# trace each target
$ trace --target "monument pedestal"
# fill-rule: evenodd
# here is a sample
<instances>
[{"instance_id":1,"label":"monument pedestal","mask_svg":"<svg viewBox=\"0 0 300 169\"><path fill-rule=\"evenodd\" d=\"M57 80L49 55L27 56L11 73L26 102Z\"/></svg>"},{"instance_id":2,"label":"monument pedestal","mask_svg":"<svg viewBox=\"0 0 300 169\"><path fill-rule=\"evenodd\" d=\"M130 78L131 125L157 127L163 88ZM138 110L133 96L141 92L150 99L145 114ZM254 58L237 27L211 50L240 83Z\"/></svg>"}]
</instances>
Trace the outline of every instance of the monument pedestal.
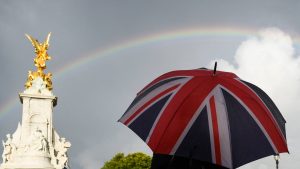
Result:
<instances>
[{"instance_id":1,"label":"monument pedestal","mask_svg":"<svg viewBox=\"0 0 300 169\"><path fill-rule=\"evenodd\" d=\"M55 168L51 163L51 157L48 157L44 155L33 154L31 155L25 155L15 156L14 160L13 160L8 163L2 164L1 168L6 169L55 169Z\"/></svg>"}]
</instances>

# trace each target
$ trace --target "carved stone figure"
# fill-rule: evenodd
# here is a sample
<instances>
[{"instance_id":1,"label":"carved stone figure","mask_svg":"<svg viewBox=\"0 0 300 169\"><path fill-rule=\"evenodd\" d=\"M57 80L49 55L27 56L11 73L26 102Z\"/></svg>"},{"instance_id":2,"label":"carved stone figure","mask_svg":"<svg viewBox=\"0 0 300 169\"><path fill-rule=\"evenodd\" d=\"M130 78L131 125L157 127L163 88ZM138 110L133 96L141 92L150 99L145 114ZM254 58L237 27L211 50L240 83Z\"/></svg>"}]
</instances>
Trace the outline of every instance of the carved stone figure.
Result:
<instances>
[{"instance_id":1,"label":"carved stone figure","mask_svg":"<svg viewBox=\"0 0 300 169\"><path fill-rule=\"evenodd\" d=\"M69 168L68 163L68 159L67 150L71 147L71 143L65 140L67 139L63 138L59 138L59 137L56 132L55 135L57 138L55 140L55 146L54 148L50 147L50 153L52 158L51 163L57 168L63 169L64 168Z\"/></svg>"},{"instance_id":2,"label":"carved stone figure","mask_svg":"<svg viewBox=\"0 0 300 169\"><path fill-rule=\"evenodd\" d=\"M58 161L58 165L64 167L69 167L67 166L68 162L68 158L67 153L68 148L72 147L71 146L71 143L67 141L66 140L65 138L61 138L60 145L58 151L57 157Z\"/></svg>"},{"instance_id":3,"label":"carved stone figure","mask_svg":"<svg viewBox=\"0 0 300 169\"><path fill-rule=\"evenodd\" d=\"M7 141L4 143L2 140L4 149L2 156L4 164L5 163L11 159L11 157L13 150L14 147L12 143L12 139L10 134L5 135L7 136Z\"/></svg>"},{"instance_id":4,"label":"carved stone figure","mask_svg":"<svg viewBox=\"0 0 300 169\"><path fill-rule=\"evenodd\" d=\"M31 144L29 146L30 150L33 151L39 151L48 152L49 148L48 147L48 142L44 135L43 135L41 130L38 128L36 128L36 129L32 135L31 142Z\"/></svg>"}]
</instances>

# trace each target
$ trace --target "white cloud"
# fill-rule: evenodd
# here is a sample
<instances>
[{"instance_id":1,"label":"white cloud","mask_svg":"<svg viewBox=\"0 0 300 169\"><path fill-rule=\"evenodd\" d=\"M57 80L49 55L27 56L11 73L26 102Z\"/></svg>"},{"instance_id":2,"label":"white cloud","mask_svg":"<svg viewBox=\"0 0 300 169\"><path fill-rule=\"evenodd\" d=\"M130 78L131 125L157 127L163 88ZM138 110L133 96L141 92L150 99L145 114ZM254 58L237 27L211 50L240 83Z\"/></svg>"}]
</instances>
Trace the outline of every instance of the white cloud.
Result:
<instances>
[{"instance_id":1,"label":"white cloud","mask_svg":"<svg viewBox=\"0 0 300 169\"><path fill-rule=\"evenodd\" d=\"M271 97L278 107L287 121L287 137L290 153L290 155L282 155L283 159L281 162L281 167L286 168L298 168L300 156L299 146L296 144L300 142L298 119L300 118L299 112L300 110L299 106L300 100L300 57L295 55L295 50L293 46L293 42L290 36L279 29L275 28L268 28L260 31L257 37L250 38L242 43L237 50L233 62L229 62L221 59L217 60L219 68L217 69L235 72L240 78L255 84L261 88ZM267 163L269 167L274 165L274 159L269 157L262 160L256 164L251 164L240 168L254 169L255 168L265 168L268 166L261 166L262 163ZM212 61L209 66L212 67L213 63Z\"/></svg>"}]
</instances>

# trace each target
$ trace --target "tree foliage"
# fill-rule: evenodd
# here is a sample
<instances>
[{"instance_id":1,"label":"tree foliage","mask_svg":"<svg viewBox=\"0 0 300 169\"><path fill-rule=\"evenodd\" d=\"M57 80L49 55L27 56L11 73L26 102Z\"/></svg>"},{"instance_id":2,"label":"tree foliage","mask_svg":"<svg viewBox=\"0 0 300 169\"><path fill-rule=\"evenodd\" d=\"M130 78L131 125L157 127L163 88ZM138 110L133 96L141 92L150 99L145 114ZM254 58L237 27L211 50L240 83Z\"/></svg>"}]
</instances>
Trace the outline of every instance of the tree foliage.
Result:
<instances>
[{"instance_id":1,"label":"tree foliage","mask_svg":"<svg viewBox=\"0 0 300 169\"><path fill-rule=\"evenodd\" d=\"M129 154L126 156L122 153L118 153L109 161L105 162L104 166L100 169L150 169L151 165L151 157L143 153L139 152L135 153Z\"/></svg>"}]
</instances>

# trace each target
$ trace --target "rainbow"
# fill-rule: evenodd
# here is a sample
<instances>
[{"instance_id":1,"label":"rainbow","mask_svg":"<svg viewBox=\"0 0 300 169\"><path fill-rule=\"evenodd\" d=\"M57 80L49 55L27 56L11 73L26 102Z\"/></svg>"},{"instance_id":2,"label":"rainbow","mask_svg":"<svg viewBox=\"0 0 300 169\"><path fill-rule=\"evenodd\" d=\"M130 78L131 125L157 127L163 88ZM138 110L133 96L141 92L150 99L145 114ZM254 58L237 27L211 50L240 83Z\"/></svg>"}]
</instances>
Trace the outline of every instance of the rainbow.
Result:
<instances>
[{"instance_id":1,"label":"rainbow","mask_svg":"<svg viewBox=\"0 0 300 169\"><path fill-rule=\"evenodd\" d=\"M239 28L221 27L203 27L199 28L193 28L177 30L171 30L163 32L160 32L139 37L127 40L115 45L115 44L104 48L100 48L88 54L84 55L78 59L65 65L65 66L58 70L59 76L61 76L65 73L69 72L73 69L77 68L80 66L106 56L120 52L125 50L152 44L157 43L164 41L172 41L190 38L218 37L242 37L244 38L258 35L257 33L258 31L254 29Z\"/></svg>"},{"instance_id":2,"label":"rainbow","mask_svg":"<svg viewBox=\"0 0 300 169\"><path fill-rule=\"evenodd\" d=\"M121 43L102 48L97 49L90 53L84 55L73 61L68 63L54 72L54 75L58 78L62 77L67 73L82 66L92 62L92 61L114 54L116 54L125 50L132 49L143 46L158 43L164 41L169 41L180 40L190 38L218 37L241 37L243 38L254 37L258 35L258 29L250 28L239 28L219 26L211 27L188 28L186 29L175 30L171 30L160 32L139 37L123 41ZM0 116L11 111L18 103L18 98L14 97L6 102L0 105ZM300 46L300 38L297 36L292 38L296 46Z\"/></svg>"}]
</instances>

